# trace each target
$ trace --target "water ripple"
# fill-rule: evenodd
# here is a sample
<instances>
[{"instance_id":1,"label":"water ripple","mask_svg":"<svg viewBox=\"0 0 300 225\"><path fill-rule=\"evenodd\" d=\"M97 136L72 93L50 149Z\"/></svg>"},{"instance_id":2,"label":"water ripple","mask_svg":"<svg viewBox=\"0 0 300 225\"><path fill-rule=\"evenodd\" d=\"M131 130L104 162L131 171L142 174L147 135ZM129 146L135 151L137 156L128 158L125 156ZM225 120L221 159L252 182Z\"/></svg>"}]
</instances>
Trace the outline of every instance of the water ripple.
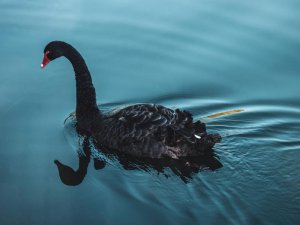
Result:
<instances>
[{"instance_id":1,"label":"water ripple","mask_svg":"<svg viewBox=\"0 0 300 225\"><path fill-rule=\"evenodd\" d=\"M0 224L18 224L22 221L29 224L55 224L63 222L73 224L154 224L297 224L299 220L299 160L300 146L299 137L300 119L299 91L300 5L298 0L258 1L179 0L153 1L123 0L99 1L31 1L2 0L0 4L1 54L2 81L0 102L1 110L1 146L5 151L1 151L1 177L4 183L1 187L2 211L6 216L0 220ZM52 161L57 158L77 167L77 154L82 153L78 136L71 123L63 129L63 120L75 108L74 79L70 77L72 70L67 60L58 60L50 64L46 71L41 72L39 66L45 43L56 39L66 40L76 46L84 56L92 74L100 107L105 111L119 105L143 102L150 102L191 111L195 118L205 121L209 132L219 132L224 139L214 148L224 167L215 171L205 170L193 175L189 182L185 183L167 169L163 174L151 169L126 170L112 158L107 158L107 166L102 170L94 170L90 164L87 176L82 185L72 189L67 188L60 183ZM243 109L242 112L210 119L205 116L236 109ZM93 148L95 158L105 157Z\"/></svg>"}]
</instances>

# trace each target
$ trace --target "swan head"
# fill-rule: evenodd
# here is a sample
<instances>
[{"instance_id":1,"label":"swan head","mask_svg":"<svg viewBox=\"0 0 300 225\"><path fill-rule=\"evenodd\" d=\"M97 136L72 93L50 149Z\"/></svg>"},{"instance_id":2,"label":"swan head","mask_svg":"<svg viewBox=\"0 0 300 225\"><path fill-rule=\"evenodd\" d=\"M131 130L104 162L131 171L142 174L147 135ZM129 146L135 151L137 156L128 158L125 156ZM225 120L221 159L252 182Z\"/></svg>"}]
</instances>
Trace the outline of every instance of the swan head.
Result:
<instances>
[{"instance_id":1,"label":"swan head","mask_svg":"<svg viewBox=\"0 0 300 225\"><path fill-rule=\"evenodd\" d=\"M66 44L65 42L57 41L53 41L49 43L48 43L45 48L44 51L44 55L43 60L41 64L41 68L45 68L46 65L51 61L64 55L64 48Z\"/></svg>"}]
</instances>

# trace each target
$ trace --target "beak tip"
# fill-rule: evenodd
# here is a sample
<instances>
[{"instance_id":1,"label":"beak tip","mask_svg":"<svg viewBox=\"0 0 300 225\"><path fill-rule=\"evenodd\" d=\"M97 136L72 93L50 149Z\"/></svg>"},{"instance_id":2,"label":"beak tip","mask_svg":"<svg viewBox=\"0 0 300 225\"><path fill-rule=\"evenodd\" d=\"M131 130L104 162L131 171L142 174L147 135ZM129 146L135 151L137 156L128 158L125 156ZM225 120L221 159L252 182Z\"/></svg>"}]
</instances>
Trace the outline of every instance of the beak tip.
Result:
<instances>
[{"instance_id":1,"label":"beak tip","mask_svg":"<svg viewBox=\"0 0 300 225\"><path fill-rule=\"evenodd\" d=\"M44 53L44 56L40 66L41 66L42 69L46 67L47 64L51 61L47 56L47 55L49 52L48 51Z\"/></svg>"}]
</instances>

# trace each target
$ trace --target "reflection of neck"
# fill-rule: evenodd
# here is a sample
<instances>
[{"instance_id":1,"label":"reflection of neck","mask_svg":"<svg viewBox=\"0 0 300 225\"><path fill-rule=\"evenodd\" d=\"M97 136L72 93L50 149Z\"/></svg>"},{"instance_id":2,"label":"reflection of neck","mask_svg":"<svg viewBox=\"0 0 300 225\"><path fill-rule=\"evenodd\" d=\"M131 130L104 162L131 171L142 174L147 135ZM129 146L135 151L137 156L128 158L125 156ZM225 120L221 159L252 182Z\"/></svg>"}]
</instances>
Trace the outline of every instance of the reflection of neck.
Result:
<instances>
[{"instance_id":1,"label":"reflection of neck","mask_svg":"<svg viewBox=\"0 0 300 225\"><path fill-rule=\"evenodd\" d=\"M90 162L90 157L85 157L81 156L79 160L79 167L77 171L75 171L70 167L61 163L57 160L55 162L56 166L57 165L59 173L61 180L64 184L73 186L78 185L81 183L86 175L89 162Z\"/></svg>"},{"instance_id":2,"label":"reflection of neck","mask_svg":"<svg viewBox=\"0 0 300 225\"><path fill-rule=\"evenodd\" d=\"M77 177L78 177L79 180L80 178L81 183L87 173L88 166L90 161L90 157L80 157L79 160L79 167L77 171L75 172Z\"/></svg>"},{"instance_id":3,"label":"reflection of neck","mask_svg":"<svg viewBox=\"0 0 300 225\"><path fill-rule=\"evenodd\" d=\"M57 165L59 171L59 175L61 179L62 182L67 185L72 185L72 186L80 184L83 180L86 175L88 167L90 160L91 151L88 138L85 138L83 142L83 150L85 155L80 155L79 158L79 168L75 172L72 168L61 163L57 160L55 160L55 164Z\"/></svg>"},{"instance_id":4,"label":"reflection of neck","mask_svg":"<svg viewBox=\"0 0 300 225\"><path fill-rule=\"evenodd\" d=\"M84 129L89 130L90 128L90 123L97 118L101 114L96 103L96 94L95 89L93 85L91 76L86 64L83 58L77 50L70 45L66 44L64 46L64 54L66 58L70 61L73 67L75 73L76 83L76 117L79 125Z\"/></svg>"}]
</instances>

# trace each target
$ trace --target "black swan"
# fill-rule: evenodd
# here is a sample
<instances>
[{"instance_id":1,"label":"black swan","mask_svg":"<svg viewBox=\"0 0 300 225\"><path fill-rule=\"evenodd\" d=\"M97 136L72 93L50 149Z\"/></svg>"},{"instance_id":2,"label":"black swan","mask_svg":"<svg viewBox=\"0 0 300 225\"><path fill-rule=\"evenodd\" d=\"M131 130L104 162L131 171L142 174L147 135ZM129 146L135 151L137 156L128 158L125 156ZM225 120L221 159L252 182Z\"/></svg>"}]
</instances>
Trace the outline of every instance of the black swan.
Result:
<instances>
[{"instance_id":1,"label":"black swan","mask_svg":"<svg viewBox=\"0 0 300 225\"><path fill-rule=\"evenodd\" d=\"M133 105L106 113L103 113L98 107L96 103L96 95L89 70L83 58L77 50L69 44L61 41L54 41L47 44L44 50L44 57L41 66L43 68L51 61L59 57L64 56L70 61L74 68L76 81L76 112L77 126L87 134L93 137L97 144L113 151L117 151L135 157L158 159L167 158L174 159L178 159L182 157L204 157L213 156L213 147L215 143L220 142L221 138L219 134L207 134L205 124L199 121L194 122L191 113L177 109L173 110L157 104L137 104Z\"/></svg>"}]
</instances>

